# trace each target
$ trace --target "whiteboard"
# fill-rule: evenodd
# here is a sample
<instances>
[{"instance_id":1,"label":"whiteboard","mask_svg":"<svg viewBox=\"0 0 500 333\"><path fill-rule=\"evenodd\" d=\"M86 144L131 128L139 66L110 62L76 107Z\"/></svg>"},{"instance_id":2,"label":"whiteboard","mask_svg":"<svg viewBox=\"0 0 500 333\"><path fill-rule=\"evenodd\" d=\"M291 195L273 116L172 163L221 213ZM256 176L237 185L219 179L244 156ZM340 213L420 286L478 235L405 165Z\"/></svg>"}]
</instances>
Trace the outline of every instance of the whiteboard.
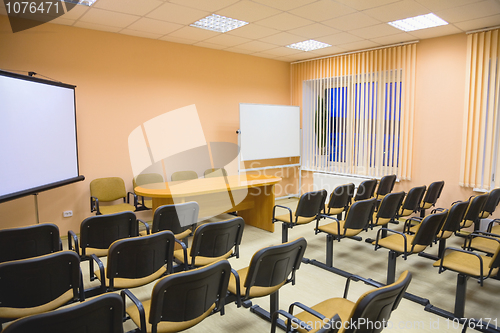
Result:
<instances>
[{"instance_id":1,"label":"whiteboard","mask_svg":"<svg viewBox=\"0 0 500 333\"><path fill-rule=\"evenodd\" d=\"M245 161L300 156L300 107L296 106L274 105L248 104L240 103L240 145L241 161Z\"/></svg>"}]
</instances>

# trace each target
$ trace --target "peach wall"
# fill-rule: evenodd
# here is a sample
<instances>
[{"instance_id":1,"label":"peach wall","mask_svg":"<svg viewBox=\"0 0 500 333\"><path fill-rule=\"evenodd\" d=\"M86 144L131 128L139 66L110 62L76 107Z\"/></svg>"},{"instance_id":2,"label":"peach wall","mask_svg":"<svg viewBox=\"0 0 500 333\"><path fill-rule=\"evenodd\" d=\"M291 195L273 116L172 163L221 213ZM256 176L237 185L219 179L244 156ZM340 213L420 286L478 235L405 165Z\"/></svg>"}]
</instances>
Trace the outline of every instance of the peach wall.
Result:
<instances>
[{"instance_id":1,"label":"peach wall","mask_svg":"<svg viewBox=\"0 0 500 333\"><path fill-rule=\"evenodd\" d=\"M53 222L59 225L63 236L69 229L78 230L80 222L86 217L91 215L89 205L89 183L93 178L116 176L124 178L128 190L132 190L132 172L128 154L128 136L133 129L151 118L184 106L196 104L207 142L223 141L237 143L236 131L239 126L238 103L290 104L290 76L288 63L234 53L123 35L50 24L44 24L36 28L13 34L6 16L0 16L0 68L7 70L32 71L63 82L76 85L80 173L86 177L85 181L40 193L38 197L40 222ZM26 225L35 223L34 200L31 196L0 204L0 228ZM62 218L63 210L73 210L74 216L70 218Z\"/></svg>"}]
</instances>

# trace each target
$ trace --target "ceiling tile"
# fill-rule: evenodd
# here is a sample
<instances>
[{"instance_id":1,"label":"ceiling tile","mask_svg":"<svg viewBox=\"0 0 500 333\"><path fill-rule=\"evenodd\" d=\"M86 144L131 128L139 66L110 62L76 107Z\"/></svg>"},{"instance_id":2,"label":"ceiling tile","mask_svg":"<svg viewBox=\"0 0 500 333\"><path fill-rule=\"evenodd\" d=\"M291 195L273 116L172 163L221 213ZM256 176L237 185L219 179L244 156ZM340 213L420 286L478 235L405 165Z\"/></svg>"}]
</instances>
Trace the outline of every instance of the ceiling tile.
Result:
<instances>
[{"instance_id":1,"label":"ceiling tile","mask_svg":"<svg viewBox=\"0 0 500 333\"><path fill-rule=\"evenodd\" d=\"M271 49L276 48L276 45L263 42L259 41L250 41L252 42L245 43L237 46L237 48L254 52L259 52Z\"/></svg>"},{"instance_id":2,"label":"ceiling tile","mask_svg":"<svg viewBox=\"0 0 500 333\"><path fill-rule=\"evenodd\" d=\"M500 15L492 15L494 16L490 16L478 19L465 21L453 24L464 31L469 31L483 28L488 27L498 26L500 23Z\"/></svg>"},{"instance_id":3,"label":"ceiling tile","mask_svg":"<svg viewBox=\"0 0 500 333\"><path fill-rule=\"evenodd\" d=\"M62 18L75 20L78 19L89 10L90 10L90 8L86 6L75 6L68 12L61 16Z\"/></svg>"},{"instance_id":4,"label":"ceiling tile","mask_svg":"<svg viewBox=\"0 0 500 333\"><path fill-rule=\"evenodd\" d=\"M331 20L323 21L322 23L328 26L332 27L341 31L347 31L355 29L363 28L369 26L370 26L382 23L380 21L369 16L361 12L354 13L332 19Z\"/></svg>"},{"instance_id":5,"label":"ceiling tile","mask_svg":"<svg viewBox=\"0 0 500 333\"><path fill-rule=\"evenodd\" d=\"M341 47L347 51L354 51L378 47L381 45L380 44L370 40L363 40L358 42L343 44L339 46Z\"/></svg>"},{"instance_id":6,"label":"ceiling tile","mask_svg":"<svg viewBox=\"0 0 500 333\"><path fill-rule=\"evenodd\" d=\"M122 0L118 1L114 0L98 0L91 8L98 8L123 13L137 15L141 16L145 15L154 9L158 7L164 3L158 0L139 0L141 1L133 0Z\"/></svg>"},{"instance_id":7,"label":"ceiling tile","mask_svg":"<svg viewBox=\"0 0 500 333\"><path fill-rule=\"evenodd\" d=\"M171 3L166 3L149 13L147 17L170 22L189 25L206 16L210 15L210 12L195 9L186 7Z\"/></svg>"},{"instance_id":8,"label":"ceiling tile","mask_svg":"<svg viewBox=\"0 0 500 333\"><path fill-rule=\"evenodd\" d=\"M306 39L303 37L295 35L285 32L281 32L281 33L264 38L260 40L267 43L284 46L298 42L304 41Z\"/></svg>"},{"instance_id":9,"label":"ceiling tile","mask_svg":"<svg viewBox=\"0 0 500 333\"><path fill-rule=\"evenodd\" d=\"M120 34L124 34L133 36L146 38L153 39L157 39L163 36L163 34L158 34L140 31L133 30L129 29L124 29L120 31Z\"/></svg>"},{"instance_id":10,"label":"ceiling tile","mask_svg":"<svg viewBox=\"0 0 500 333\"><path fill-rule=\"evenodd\" d=\"M235 4L220 10L216 11L216 15L217 14L240 20L248 22L253 22L275 15L280 13L280 11L276 9L253 2L247 0L243 0L238 2Z\"/></svg>"},{"instance_id":11,"label":"ceiling tile","mask_svg":"<svg viewBox=\"0 0 500 333\"><path fill-rule=\"evenodd\" d=\"M416 0L417 2L421 4L427 8L432 12L438 11L441 10L474 3L482 1L483 0L438 0L440 1L432 0Z\"/></svg>"},{"instance_id":12,"label":"ceiling tile","mask_svg":"<svg viewBox=\"0 0 500 333\"><path fill-rule=\"evenodd\" d=\"M356 36L360 37L364 39L368 39L396 34L400 33L402 31L386 23L382 23L377 25L363 28L349 31L350 33Z\"/></svg>"},{"instance_id":13,"label":"ceiling tile","mask_svg":"<svg viewBox=\"0 0 500 333\"><path fill-rule=\"evenodd\" d=\"M220 34L216 36L205 40L206 42L211 43L222 45L229 47L235 46L251 41L248 39L240 37L224 34Z\"/></svg>"},{"instance_id":14,"label":"ceiling tile","mask_svg":"<svg viewBox=\"0 0 500 333\"><path fill-rule=\"evenodd\" d=\"M177 43L186 44L194 44L196 41L189 39L178 38L176 37L167 35L160 38L158 39L160 40Z\"/></svg>"},{"instance_id":15,"label":"ceiling tile","mask_svg":"<svg viewBox=\"0 0 500 333\"><path fill-rule=\"evenodd\" d=\"M444 25L446 26L441 26L437 27L424 29L415 31L408 32L409 34L414 36L419 39L432 38L446 35L450 35L460 33L463 31L453 25Z\"/></svg>"},{"instance_id":16,"label":"ceiling tile","mask_svg":"<svg viewBox=\"0 0 500 333\"><path fill-rule=\"evenodd\" d=\"M455 23L460 22L467 21L480 18L484 16L490 16L500 14L500 2L494 1L481 1L481 2L445 10L439 11L434 13L446 21L450 23Z\"/></svg>"},{"instance_id":17,"label":"ceiling tile","mask_svg":"<svg viewBox=\"0 0 500 333\"><path fill-rule=\"evenodd\" d=\"M355 11L354 9L339 3L334 2L330 0L321 0L310 4L290 11L290 13L309 19L313 21L318 22L324 21L332 18L345 15L351 13Z\"/></svg>"},{"instance_id":18,"label":"ceiling tile","mask_svg":"<svg viewBox=\"0 0 500 333\"><path fill-rule=\"evenodd\" d=\"M155 34L159 34L164 35L179 29L184 25L147 18L140 18L140 19L127 27L129 29Z\"/></svg>"},{"instance_id":19,"label":"ceiling tile","mask_svg":"<svg viewBox=\"0 0 500 333\"><path fill-rule=\"evenodd\" d=\"M266 27L255 24L248 24L241 27L227 32L227 34L238 36L251 39L258 39L279 33L280 31Z\"/></svg>"},{"instance_id":20,"label":"ceiling tile","mask_svg":"<svg viewBox=\"0 0 500 333\"><path fill-rule=\"evenodd\" d=\"M104 31L111 32L117 32L121 30L122 30L122 28L114 27L95 23L91 23L79 21L78 21L72 26L76 27L94 30Z\"/></svg>"},{"instance_id":21,"label":"ceiling tile","mask_svg":"<svg viewBox=\"0 0 500 333\"><path fill-rule=\"evenodd\" d=\"M221 9L231 5L239 1L240 0L212 0L208 1L206 0L170 0L170 2L189 7L206 11L213 12ZM133 0L136 1L138 0Z\"/></svg>"},{"instance_id":22,"label":"ceiling tile","mask_svg":"<svg viewBox=\"0 0 500 333\"><path fill-rule=\"evenodd\" d=\"M304 51L296 50L298 49L293 49L285 47L279 47L277 48L276 48L268 50L261 52L260 53L272 55L277 56L285 56L300 53L305 53Z\"/></svg>"},{"instance_id":23,"label":"ceiling tile","mask_svg":"<svg viewBox=\"0 0 500 333\"><path fill-rule=\"evenodd\" d=\"M285 11L286 11L299 7L306 5L313 2L318 1L316 0L271 0L273 1L267 0L254 0L252 1L256 2L275 8Z\"/></svg>"},{"instance_id":24,"label":"ceiling tile","mask_svg":"<svg viewBox=\"0 0 500 333\"><path fill-rule=\"evenodd\" d=\"M279 56L265 53L259 52L261 53L253 53L250 55L255 56L256 56L260 58L266 58L275 60L276 59L280 57L281 56Z\"/></svg>"},{"instance_id":25,"label":"ceiling tile","mask_svg":"<svg viewBox=\"0 0 500 333\"><path fill-rule=\"evenodd\" d=\"M289 32L309 39L313 39L315 38L333 34L341 32L341 31L332 28L319 23L316 23L302 27L290 30Z\"/></svg>"},{"instance_id":26,"label":"ceiling tile","mask_svg":"<svg viewBox=\"0 0 500 333\"><path fill-rule=\"evenodd\" d=\"M202 41L207 39L218 35L221 34L221 33L208 30L204 29L187 26L184 27L175 31L171 33L169 33L169 37L170 36L187 39L191 39L197 41Z\"/></svg>"},{"instance_id":27,"label":"ceiling tile","mask_svg":"<svg viewBox=\"0 0 500 333\"><path fill-rule=\"evenodd\" d=\"M317 40L331 45L334 46L341 44L351 43L355 42L360 41L363 39L354 35L344 32L336 34L317 38Z\"/></svg>"},{"instance_id":28,"label":"ceiling tile","mask_svg":"<svg viewBox=\"0 0 500 333\"><path fill-rule=\"evenodd\" d=\"M126 14L94 8L90 8L78 21L84 22L98 24L115 27L124 28L131 24L139 19L138 16Z\"/></svg>"},{"instance_id":29,"label":"ceiling tile","mask_svg":"<svg viewBox=\"0 0 500 333\"><path fill-rule=\"evenodd\" d=\"M280 14L258 21L257 24L276 29L284 31L297 28L308 25L313 24L314 22L301 17L284 12Z\"/></svg>"},{"instance_id":30,"label":"ceiling tile","mask_svg":"<svg viewBox=\"0 0 500 333\"><path fill-rule=\"evenodd\" d=\"M348 6L360 11L385 5L396 2L400 1L402 0L336 0L337 2L342 3Z\"/></svg>"},{"instance_id":31,"label":"ceiling tile","mask_svg":"<svg viewBox=\"0 0 500 333\"><path fill-rule=\"evenodd\" d=\"M402 32L398 34L386 36L381 37L373 38L371 40L382 45L389 45L394 44L411 41L415 41L417 38L407 33Z\"/></svg>"},{"instance_id":32,"label":"ceiling tile","mask_svg":"<svg viewBox=\"0 0 500 333\"><path fill-rule=\"evenodd\" d=\"M217 44L209 43L208 43L204 41L193 44L193 45L196 46L207 48L215 49L219 50L227 48L227 46Z\"/></svg>"},{"instance_id":33,"label":"ceiling tile","mask_svg":"<svg viewBox=\"0 0 500 333\"><path fill-rule=\"evenodd\" d=\"M318 55L321 56L332 55L342 53L346 51L344 48L337 46L333 46L329 47L315 50L313 52Z\"/></svg>"},{"instance_id":34,"label":"ceiling tile","mask_svg":"<svg viewBox=\"0 0 500 333\"><path fill-rule=\"evenodd\" d=\"M252 51L248 50L239 48L239 46L235 46L237 47L230 47L223 50L226 51L233 52L235 53L248 54L255 53Z\"/></svg>"},{"instance_id":35,"label":"ceiling tile","mask_svg":"<svg viewBox=\"0 0 500 333\"><path fill-rule=\"evenodd\" d=\"M429 13L429 10L420 4L413 0L404 0L398 2L374 8L370 9L364 11L364 13L370 16L383 22L390 22L396 20L412 17Z\"/></svg>"}]
</instances>

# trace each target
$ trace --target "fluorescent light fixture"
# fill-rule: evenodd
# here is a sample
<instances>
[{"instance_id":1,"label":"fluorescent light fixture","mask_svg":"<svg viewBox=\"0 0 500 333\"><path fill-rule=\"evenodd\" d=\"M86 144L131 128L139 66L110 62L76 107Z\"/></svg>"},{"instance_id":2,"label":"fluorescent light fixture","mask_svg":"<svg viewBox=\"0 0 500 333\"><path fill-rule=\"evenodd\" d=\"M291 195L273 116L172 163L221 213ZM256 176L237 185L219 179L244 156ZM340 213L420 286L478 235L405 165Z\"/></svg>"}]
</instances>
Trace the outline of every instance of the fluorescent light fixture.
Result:
<instances>
[{"instance_id":1,"label":"fluorescent light fixture","mask_svg":"<svg viewBox=\"0 0 500 333\"><path fill-rule=\"evenodd\" d=\"M424 15L418 16L395 21L388 23L397 28L406 32L411 31L434 27L438 26L447 25L448 23L432 13Z\"/></svg>"},{"instance_id":2,"label":"fluorescent light fixture","mask_svg":"<svg viewBox=\"0 0 500 333\"><path fill-rule=\"evenodd\" d=\"M93 5L97 0L61 0L64 2L89 6L89 7Z\"/></svg>"},{"instance_id":3,"label":"fluorescent light fixture","mask_svg":"<svg viewBox=\"0 0 500 333\"><path fill-rule=\"evenodd\" d=\"M305 41L288 45L286 47L300 50L305 51L310 51L327 47L329 47L332 45L313 40L308 40L306 41Z\"/></svg>"},{"instance_id":4,"label":"fluorescent light fixture","mask_svg":"<svg viewBox=\"0 0 500 333\"><path fill-rule=\"evenodd\" d=\"M191 26L208 30L224 33L248 24L248 22L238 20L215 14L206 17L189 25Z\"/></svg>"}]
</instances>

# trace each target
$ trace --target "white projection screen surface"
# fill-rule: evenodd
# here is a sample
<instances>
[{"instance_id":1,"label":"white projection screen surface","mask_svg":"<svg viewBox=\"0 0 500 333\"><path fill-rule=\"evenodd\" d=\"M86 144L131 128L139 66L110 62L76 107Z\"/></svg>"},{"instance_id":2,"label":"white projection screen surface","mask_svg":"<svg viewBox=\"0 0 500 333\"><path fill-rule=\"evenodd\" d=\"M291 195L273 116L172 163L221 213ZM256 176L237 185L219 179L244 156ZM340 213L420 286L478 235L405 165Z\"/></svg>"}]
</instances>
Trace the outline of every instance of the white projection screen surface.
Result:
<instances>
[{"instance_id":1,"label":"white projection screen surface","mask_svg":"<svg viewBox=\"0 0 500 333\"><path fill-rule=\"evenodd\" d=\"M0 73L0 202L6 201L76 182L85 179L79 175L76 124L75 99L75 86L2 71Z\"/></svg>"},{"instance_id":2,"label":"white projection screen surface","mask_svg":"<svg viewBox=\"0 0 500 333\"><path fill-rule=\"evenodd\" d=\"M253 104L248 104L240 103L240 140L241 160L245 161L300 156L300 107L296 106L275 105Z\"/></svg>"}]
</instances>

